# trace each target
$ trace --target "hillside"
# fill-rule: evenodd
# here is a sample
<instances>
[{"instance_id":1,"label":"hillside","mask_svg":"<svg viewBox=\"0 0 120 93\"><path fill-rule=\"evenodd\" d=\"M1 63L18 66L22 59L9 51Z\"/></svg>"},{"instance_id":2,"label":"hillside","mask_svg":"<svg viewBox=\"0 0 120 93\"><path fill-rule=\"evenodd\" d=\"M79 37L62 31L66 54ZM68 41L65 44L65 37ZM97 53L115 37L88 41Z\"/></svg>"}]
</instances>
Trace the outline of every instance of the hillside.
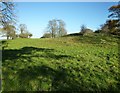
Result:
<instances>
[{"instance_id":1,"label":"hillside","mask_svg":"<svg viewBox=\"0 0 120 93\"><path fill-rule=\"evenodd\" d=\"M4 48L2 56L2 77L3 83L2 83L4 92L5 91L61 91L101 91L99 92L106 91L120 91L119 86L120 88L120 81L119 83L120 77L119 66L118 61L119 57L118 48L118 42L119 42L118 38L117 38L113 36L104 36L97 34L94 36L77 36L71 35L59 38L53 38L55 39L50 38L34 39L19 39L4 41L2 41L2 45Z\"/></svg>"}]
</instances>

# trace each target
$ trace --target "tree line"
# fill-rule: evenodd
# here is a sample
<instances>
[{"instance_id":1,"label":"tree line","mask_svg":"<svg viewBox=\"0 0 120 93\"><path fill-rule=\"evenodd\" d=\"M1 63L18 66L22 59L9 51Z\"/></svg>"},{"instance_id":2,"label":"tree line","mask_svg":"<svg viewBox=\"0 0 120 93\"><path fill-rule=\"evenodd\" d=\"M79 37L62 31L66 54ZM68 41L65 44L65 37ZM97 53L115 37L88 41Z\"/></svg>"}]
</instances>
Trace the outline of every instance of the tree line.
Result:
<instances>
[{"instance_id":1,"label":"tree line","mask_svg":"<svg viewBox=\"0 0 120 93\"><path fill-rule=\"evenodd\" d=\"M111 6L108 10L110 14L108 16L109 19L105 22L107 23L104 23L102 26L101 24L101 29L97 30L96 33L103 33L107 34L120 35L120 0L117 5L115 5Z\"/></svg>"},{"instance_id":2,"label":"tree line","mask_svg":"<svg viewBox=\"0 0 120 93\"><path fill-rule=\"evenodd\" d=\"M16 31L17 29L15 25L16 25L16 20L17 22L15 12L15 4L12 2L1 2L0 5L0 29L1 27L0 31L0 35L1 33L3 37L7 37L7 39L14 39L19 37L20 38L29 38L33 35L27 30L27 28L26 24L20 24L19 26L19 30L20 34L17 34Z\"/></svg>"},{"instance_id":3,"label":"tree line","mask_svg":"<svg viewBox=\"0 0 120 93\"><path fill-rule=\"evenodd\" d=\"M26 24L20 24L19 26L19 30L20 34L18 34L16 33L16 29L17 29L15 25L16 25L16 15L14 11L15 11L15 4L12 2L1 2L0 5L0 31L2 35L7 37L7 39L14 39L18 37L21 38L28 38L32 37L32 35L27 29L27 28ZM102 25L101 25L100 29L96 30L95 33L103 33L107 34L120 35L120 2L117 3L119 4L111 6L108 10L110 14L108 16L109 19ZM48 22L47 29L44 34L42 38L53 38L60 37L66 35L67 35L67 31L65 27L66 25L64 21L60 19L53 19ZM91 33L92 33L92 30L88 28L84 25L81 26L80 34L86 34L86 32Z\"/></svg>"},{"instance_id":4,"label":"tree line","mask_svg":"<svg viewBox=\"0 0 120 93\"><path fill-rule=\"evenodd\" d=\"M111 6L108 10L110 14L108 16L109 19L104 24L100 25L100 29L96 30L95 32L94 30L94 33L101 33L109 35L111 34L112 35L120 35L120 2L117 3L119 4ZM47 30L49 30L45 32L42 38L53 38L66 35L67 33L66 29L65 28L65 22L61 20L60 20L52 19L54 20L50 20L48 23L48 25ZM81 25L80 29L80 33L78 34L83 35L92 35L90 34L94 35L93 34L93 30L88 28L83 24L84 25Z\"/></svg>"}]
</instances>

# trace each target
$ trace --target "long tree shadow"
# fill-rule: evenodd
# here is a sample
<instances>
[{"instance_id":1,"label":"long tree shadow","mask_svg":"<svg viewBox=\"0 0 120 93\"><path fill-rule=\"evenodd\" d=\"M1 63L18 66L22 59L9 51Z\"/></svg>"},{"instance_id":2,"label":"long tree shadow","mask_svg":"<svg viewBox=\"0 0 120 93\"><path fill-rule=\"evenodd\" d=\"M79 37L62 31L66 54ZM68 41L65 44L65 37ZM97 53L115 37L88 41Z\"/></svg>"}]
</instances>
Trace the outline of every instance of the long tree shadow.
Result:
<instances>
[{"instance_id":1,"label":"long tree shadow","mask_svg":"<svg viewBox=\"0 0 120 93\"><path fill-rule=\"evenodd\" d=\"M36 65L38 66L31 65L33 66L28 66L30 62L33 63L31 57L39 58L40 57L46 58L50 59L49 58L57 60L67 58L72 58L72 56L67 55L63 54L59 54L59 55L54 54L54 52L57 50L46 48L42 48L28 47L24 47L20 49L7 49L3 50L3 56L2 60L3 64L3 79L4 86L3 84L4 90L24 90L22 91L33 90L67 90L64 88L67 88L68 84L63 87L64 82L67 80L66 77L67 75L68 77L66 70L62 68L62 69L60 68L54 69L46 65L40 64L43 66ZM44 54L34 54L34 52L41 52ZM24 60L27 60L27 64L25 64ZM17 62L18 59L21 59L21 61ZM4 70L5 67L8 70ZM40 83L35 83L36 81ZM28 56L23 56L26 55ZM37 88L32 88L35 87ZM11 78L12 76L12 80ZM17 65L18 64L20 65Z\"/></svg>"},{"instance_id":2,"label":"long tree shadow","mask_svg":"<svg viewBox=\"0 0 120 93\"><path fill-rule=\"evenodd\" d=\"M19 68L18 70L18 67L15 69L15 64L13 64L11 69L8 69L8 71L4 71L3 69L3 76L5 80L3 81L5 85L4 86L4 90L22 90L20 91L35 90L40 91L45 90L43 91L48 90L52 91L63 90L63 91L72 89L74 88L69 86L71 85L70 83L67 78L68 77L69 77L67 70L62 67L58 66L58 68L56 69L51 68L46 65L39 66L27 66L27 64L25 68ZM3 68L4 66L6 67L10 64L18 59L27 59L27 61L32 62L31 56L32 57L40 57L56 59L68 58L72 57L68 55L55 55L54 52L55 51L54 49L42 48L28 47L24 47L24 48L17 50L19 49L9 49L3 50ZM32 51L40 52L44 52L46 54L44 55L34 55L33 56ZM4 65L6 61L10 61L11 63ZM10 73L12 75L13 79L9 78ZM14 70L17 70L17 73L13 73L15 72ZM79 84L71 84L75 86ZM29 56L22 56L25 55L31 55ZM9 86L10 88L6 87ZM13 88L12 86L13 83ZM14 78L14 82L13 80ZM21 64L22 66L22 63Z\"/></svg>"},{"instance_id":3,"label":"long tree shadow","mask_svg":"<svg viewBox=\"0 0 120 93\"><path fill-rule=\"evenodd\" d=\"M2 58L3 56L2 61L4 62L6 60L12 60L17 59L21 57L23 56L21 55L27 54L31 54L33 50L34 51L40 51L49 52L54 51L54 49L42 48L28 47L24 47L20 49L6 49L2 51Z\"/></svg>"},{"instance_id":4,"label":"long tree shadow","mask_svg":"<svg viewBox=\"0 0 120 93\"><path fill-rule=\"evenodd\" d=\"M58 59L56 60L68 58L73 58L72 56L61 54L54 54L54 53L56 50L48 48L44 48L28 47L24 47L20 49L8 49L2 50L2 66L5 67L3 66L7 67L14 68L14 67L22 64L25 65L29 65L29 64L34 62L32 61L38 61L35 63L38 63L42 61L42 60L39 59L41 58L50 61L50 60L54 60ZM31 58L35 58L35 60L33 59ZM58 51L57 51L58 53L60 52ZM44 62L45 61L41 62L44 63ZM21 66L17 67L19 68Z\"/></svg>"},{"instance_id":5,"label":"long tree shadow","mask_svg":"<svg viewBox=\"0 0 120 93\"><path fill-rule=\"evenodd\" d=\"M3 68L3 85L4 89L2 90L15 91L47 91L84 91L88 88L90 88L94 90L96 89L97 91L97 87L95 85L92 85L90 81L85 82L85 77L86 73L84 73L85 75L75 74L81 71L83 72L88 71L90 70L85 70L88 68L81 68L76 71L75 70L74 68L72 69L68 67L65 67L63 63L62 66L59 64L53 64L57 67L53 67L47 64L34 64L32 57L35 58L42 58L51 60L55 59L54 61L61 59L69 58L67 59L74 58L73 56L62 54L56 54L53 52L60 52L53 49L45 48L27 47L23 47L25 48L17 49L7 49L3 50L3 64L2 62ZM18 61L17 63L18 59L22 59L19 62ZM28 65L31 63L33 63L32 65ZM8 68L10 64L11 68ZM89 72L87 72L88 74L89 76ZM27 64L25 64L26 62L27 61ZM98 89L99 91L101 88ZM35 53L37 52L38 54ZM25 59L26 61L24 61ZM37 61L39 61L38 59ZM7 63L9 64L6 64ZM17 65L18 64L20 65Z\"/></svg>"},{"instance_id":6,"label":"long tree shadow","mask_svg":"<svg viewBox=\"0 0 120 93\"><path fill-rule=\"evenodd\" d=\"M20 49L6 49L2 51L2 58L3 56L2 61L4 62L6 60L13 60L21 58L36 57L45 57L57 59L66 58L70 57L68 58L74 58L71 56L62 54L61 56L61 54L59 55L54 54L54 52L57 50L47 48L43 48L29 47L24 47ZM38 54L33 54L32 51L37 52L44 52L45 55L41 54L40 55ZM26 57L22 55L26 55L25 54L30 56L26 56Z\"/></svg>"}]
</instances>

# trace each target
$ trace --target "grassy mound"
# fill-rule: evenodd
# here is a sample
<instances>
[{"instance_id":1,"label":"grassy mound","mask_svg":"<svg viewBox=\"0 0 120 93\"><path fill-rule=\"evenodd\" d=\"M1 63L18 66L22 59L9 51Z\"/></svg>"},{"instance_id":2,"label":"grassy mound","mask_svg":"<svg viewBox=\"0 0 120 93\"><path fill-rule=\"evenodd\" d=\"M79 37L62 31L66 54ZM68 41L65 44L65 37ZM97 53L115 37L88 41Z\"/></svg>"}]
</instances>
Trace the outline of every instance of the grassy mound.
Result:
<instances>
[{"instance_id":1,"label":"grassy mound","mask_svg":"<svg viewBox=\"0 0 120 93\"><path fill-rule=\"evenodd\" d=\"M118 60L119 59L118 46L118 38L113 37L109 36L102 36L97 35L93 36L69 36L58 38L53 39L49 38L39 39L19 39L4 41L3 46L4 48L2 56L3 56L2 61L2 87L3 91L120 91L119 86L120 88L120 76Z\"/></svg>"}]
</instances>

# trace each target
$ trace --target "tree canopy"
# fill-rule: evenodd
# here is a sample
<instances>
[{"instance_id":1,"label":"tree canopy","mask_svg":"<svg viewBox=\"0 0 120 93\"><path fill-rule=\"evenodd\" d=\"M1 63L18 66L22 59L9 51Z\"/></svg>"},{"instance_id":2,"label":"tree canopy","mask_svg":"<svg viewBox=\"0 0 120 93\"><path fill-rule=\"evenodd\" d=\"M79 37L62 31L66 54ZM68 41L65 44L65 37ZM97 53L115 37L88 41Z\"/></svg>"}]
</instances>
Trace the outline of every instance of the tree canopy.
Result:
<instances>
[{"instance_id":1,"label":"tree canopy","mask_svg":"<svg viewBox=\"0 0 120 93\"><path fill-rule=\"evenodd\" d=\"M110 17L119 19L120 21L120 2L119 0L118 5L116 5L112 6L108 9L111 14L107 17L111 18Z\"/></svg>"},{"instance_id":2,"label":"tree canopy","mask_svg":"<svg viewBox=\"0 0 120 93\"><path fill-rule=\"evenodd\" d=\"M6 34L4 35L8 38L7 39L11 38L12 39L16 38L16 27L13 25L8 24L3 27L3 31L2 32Z\"/></svg>"},{"instance_id":3,"label":"tree canopy","mask_svg":"<svg viewBox=\"0 0 120 93\"><path fill-rule=\"evenodd\" d=\"M50 33L49 36L53 37L51 38L60 37L67 34L67 32L65 28L65 22L62 20L52 19L54 20L50 20L48 23L47 32L47 36L49 32ZM46 35L46 34L45 33L45 35ZM50 34L51 34L51 35L50 36Z\"/></svg>"}]
</instances>

